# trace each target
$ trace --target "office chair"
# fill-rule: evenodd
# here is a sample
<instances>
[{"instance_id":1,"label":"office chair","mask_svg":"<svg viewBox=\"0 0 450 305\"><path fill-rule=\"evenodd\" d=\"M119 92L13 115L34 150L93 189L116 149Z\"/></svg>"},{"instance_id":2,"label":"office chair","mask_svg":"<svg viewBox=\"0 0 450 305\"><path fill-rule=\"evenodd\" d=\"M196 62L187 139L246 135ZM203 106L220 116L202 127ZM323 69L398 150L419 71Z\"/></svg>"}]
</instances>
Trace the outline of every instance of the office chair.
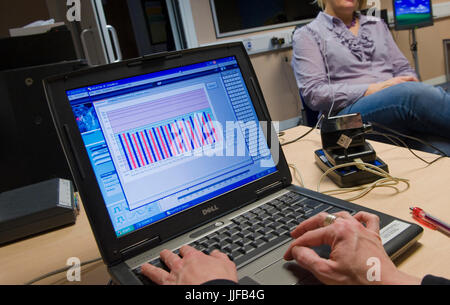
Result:
<instances>
[{"instance_id":1,"label":"office chair","mask_svg":"<svg viewBox=\"0 0 450 305\"><path fill-rule=\"evenodd\" d=\"M306 122L305 122L307 126L313 127L314 126L317 124L319 115L319 112L313 110L309 108L304 99L302 95L300 89L299 91L300 99L302 103L303 109L305 113Z\"/></svg>"}]
</instances>

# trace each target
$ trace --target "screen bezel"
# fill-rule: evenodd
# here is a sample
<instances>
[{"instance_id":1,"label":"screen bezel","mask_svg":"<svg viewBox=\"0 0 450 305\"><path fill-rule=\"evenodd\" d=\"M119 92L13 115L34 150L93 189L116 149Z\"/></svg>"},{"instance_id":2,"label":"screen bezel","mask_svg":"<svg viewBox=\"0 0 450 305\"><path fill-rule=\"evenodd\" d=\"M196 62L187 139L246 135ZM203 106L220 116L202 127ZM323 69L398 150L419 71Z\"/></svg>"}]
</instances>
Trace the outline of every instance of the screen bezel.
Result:
<instances>
[{"instance_id":1,"label":"screen bezel","mask_svg":"<svg viewBox=\"0 0 450 305\"><path fill-rule=\"evenodd\" d=\"M252 101L259 120L272 122L254 71L249 58L241 42L223 45L213 46L155 55L114 64L97 67L84 71L48 79L44 83L51 112L70 167L92 229L104 261L109 266L129 258L125 251L134 245L143 243L148 240L157 239L160 244L187 232L212 220L257 200L259 198L258 191L270 185L282 182L280 187L290 185L292 181L291 175L280 145L277 145L279 158L277 166L277 171L267 176L165 219L120 237L117 237L101 192L99 187L92 187L98 183L65 91L72 89L158 71L226 57L235 56L240 67L242 75ZM202 214L202 209L216 204L217 211L206 215ZM274 135L271 140L279 141Z\"/></svg>"},{"instance_id":2,"label":"screen bezel","mask_svg":"<svg viewBox=\"0 0 450 305\"><path fill-rule=\"evenodd\" d=\"M395 30L410 30L419 28L424 27L431 26L434 24L433 9L432 1L430 0L430 14L431 18L425 22L414 24L416 25L402 25L398 24L396 7L395 2L397 0L393 0L392 2L394 19L394 24Z\"/></svg>"}]
</instances>

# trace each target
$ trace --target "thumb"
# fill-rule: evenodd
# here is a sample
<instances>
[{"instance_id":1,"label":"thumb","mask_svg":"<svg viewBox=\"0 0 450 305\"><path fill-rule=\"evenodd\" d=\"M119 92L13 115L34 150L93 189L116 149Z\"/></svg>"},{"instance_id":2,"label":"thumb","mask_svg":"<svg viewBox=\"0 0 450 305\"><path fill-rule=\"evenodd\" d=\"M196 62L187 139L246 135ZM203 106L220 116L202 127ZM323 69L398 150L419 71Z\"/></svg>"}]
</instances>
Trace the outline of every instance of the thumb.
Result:
<instances>
[{"instance_id":1,"label":"thumb","mask_svg":"<svg viewBox=\"0 0 450 305\"><path fill-rule=\"evenodd\" d=\"M307 270L316 275L320 273L327 272L330 268L328 260L321 258L313 249L306 247L299 246L295 246L291 251L291 253L296 262L303 268Z\"/></svg>"}]
</instances>

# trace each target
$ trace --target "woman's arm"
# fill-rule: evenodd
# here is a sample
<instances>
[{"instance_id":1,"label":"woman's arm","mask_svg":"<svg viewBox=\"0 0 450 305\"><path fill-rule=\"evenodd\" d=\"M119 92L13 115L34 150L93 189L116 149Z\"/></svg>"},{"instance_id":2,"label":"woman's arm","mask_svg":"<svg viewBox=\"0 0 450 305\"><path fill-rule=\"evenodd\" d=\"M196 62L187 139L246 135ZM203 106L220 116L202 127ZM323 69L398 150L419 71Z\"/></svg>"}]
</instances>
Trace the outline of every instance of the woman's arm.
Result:
<instances>
[{"instance_id":1,"label":"woman's arm","mask_svg":"<svg viewBox=\"0 0 450 305\"><path fill-rule=\"evenodd\" d=\"M296 31L293 38L293 57L292 64L297 82L298 86L306 104L313 110L318 111L328 111L332 105L333 97L335 102L334 109L341 109L353 103L363 97L370 84L359 84L355 85L349 84L333 84L331 75L331 86L329 83L327 71L318 40L309 29L303 28Z\"/></svg>"},{"instance_id":2,"label":"woman's arm","mask_svg":"<svg viewBox=\"0 0 450 305\"><path fill-rule=\"evenodd\" d=\"M397 45L393 38L391 33L385 23L383 23L383 27L387 41L388 50L389 54L388 54L394 69L394 77L401 76L411 76L417 79L416 71L411 66L409 62L400 50Z\"/></svg>"},{"instance_id":3,"label":"woman's arm","mask_svg":"<svg viewBox=\"0 0 450 305\"><path fill-rule=\"evenodd\" d=\"M408 61L399 49L392 36L387 26L384 22L380 22L380 26L387 43L387 56L390 60L393 68L393 78L382 82L370 84L370 85L364 96L367 96L375 93L392 86L406 82L418 82L417 76L414 69L410 65Z\"/></svg>"}]
</instances>

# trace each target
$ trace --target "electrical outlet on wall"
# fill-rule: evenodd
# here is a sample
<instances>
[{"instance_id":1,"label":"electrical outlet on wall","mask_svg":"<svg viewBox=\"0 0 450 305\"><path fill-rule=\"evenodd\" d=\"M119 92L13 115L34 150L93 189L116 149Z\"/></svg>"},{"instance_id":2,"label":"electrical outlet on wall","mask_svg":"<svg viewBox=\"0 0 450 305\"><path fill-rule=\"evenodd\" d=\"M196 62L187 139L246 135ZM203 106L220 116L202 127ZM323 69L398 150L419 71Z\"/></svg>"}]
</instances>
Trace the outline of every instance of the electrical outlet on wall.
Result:
<instances>
[{"instance_id":1,"label":"electrical outlet on wall","mask_svg":"<svg viewBox=\"0 0 450 305\"><path fill-rule=\"evenodd\" d=\"M289 48L292 46L292 36L293 28L277 31L256 35L250 37L240 38L226 40L222 40L212 43L204 44L201 46L205 46L220 43L238 42L241 41L244 45L247 51L250 55Z\"/></svg>"}]
</instances>

